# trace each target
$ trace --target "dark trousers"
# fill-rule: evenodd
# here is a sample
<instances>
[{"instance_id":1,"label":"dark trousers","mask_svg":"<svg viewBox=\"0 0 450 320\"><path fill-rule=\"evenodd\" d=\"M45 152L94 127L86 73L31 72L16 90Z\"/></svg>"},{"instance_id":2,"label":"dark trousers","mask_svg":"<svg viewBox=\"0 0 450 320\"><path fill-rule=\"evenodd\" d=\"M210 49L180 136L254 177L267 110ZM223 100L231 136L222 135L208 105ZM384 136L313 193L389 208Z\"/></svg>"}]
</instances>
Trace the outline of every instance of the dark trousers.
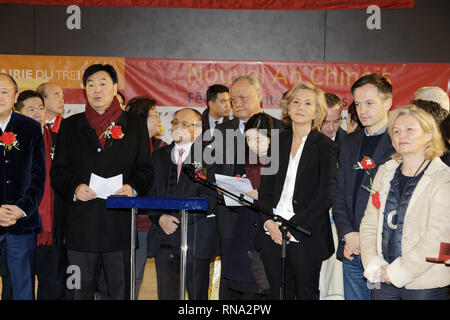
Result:
<instances>
[{"instance_id":1,"label":"dark trousers","mask_svg":"<svg viewBox=\"0 0 450 320\"><path fill-rule=\"evenodd\" d=\"M158 300L179 300L180 296L179 292L180 272L180 249L164 248L160 248L155 256L155 264L157 276ZM190 300L208 300L209 278L209 269L210 259L197 259L188 251L186 261L186 286Z\"/></svg>"},{"instance_id":2,"label":"dark trousers","mask_svg":"<svg viewBox=\"0 0 450 320\"><path fill-rule=\"evenodd\" d=\"M66 274L67 262L65 249L54 246L43 246L45 245L36 247L36 273L38 280L37 300L60 300L65 299L66 285Z\"/></svg>"},{"instance_id":3,"label":"dark trousers","mask_svg":"<svg viewBox=\"0 0 450 320\"><path fill-rule=\"evenodd\" d=\"M287 245L287 257L286 259L284 297L285 300L319 300L320 295L319 284L320 271L322 263L322 259L312 259L307 256L301 244L292 242ZM279 300L280 296L281 274L282 270L281 265L281 245L277 245L269 236L265 236L261 251L261 255L266 272L270 287L270 291L268 299L273 300Z\"/></svg>"},{"instance_id":4,"label":"dark trousers","mask_svg":"<svg viewBox=\"0 0 450 320\"><path fill-rule=\"evenodd\" d=\"M254 288L255 284L253 283L248 283L239 281L235 281L229 280L225 278L221 278L220 281L219 299L222 300L264 300L266 295L262 295L256 292Z\"/></svg>"},{"instance_id":5,"label":"dark trousers","mask_svg":"<svg viewBox=\"0 0 450 320\"><path fill-rule=\"evenodd\" d=\"M74 300L93 300L97 287L101 264L105 273L105 277L109 298L113 300L128 300L130 297L130 250L109 252L83 252L67 250L67 254L69 265L74 265L79 267L81 272L80 288L74 288Z\"/></svg>"},{"instance_id":6,"label":"dark trousers","mask_svg":"<svg viewBox=\"0 0 450 320\"><path fill-rule=\"evenodd\" d=\"M138 300L140 288L142 284L147 260L147 243L148 231L138 231L138 240L139 246L135 252L135 288L135 296ZM107 291L105 279L105 274L102 267L101 269L99 281L98 286L98 291L96 295L96 300L109 300L109 297Z\"/></svg>"},{"instance_id":7,"label":"dark trousers","mask_svg":"<svg viewBox=\"0 0 450 320\"><path fill-rule=\"evenodd\" d=\"M35 233L16 235L5 233L0 236L0 261L4 261L4 255L6 255L6 259L10 283L5 286L10 288L12 292L9 292L10 296L13 300L33 300L34 298L35 255L36 237Z\"/></svg>"},{"instance_id":8,"label":"dark trousers","mask_svg":"<svg viewBox=\"0 0 450 320\"><path fill-rule=\"evenodd\" d=\"M447 300L447 287L419 290L415 290L403 288L398 288L393 285L382 283L381 288L372 290L372 299L375 300Z\"/></svg>"}]
</instances>

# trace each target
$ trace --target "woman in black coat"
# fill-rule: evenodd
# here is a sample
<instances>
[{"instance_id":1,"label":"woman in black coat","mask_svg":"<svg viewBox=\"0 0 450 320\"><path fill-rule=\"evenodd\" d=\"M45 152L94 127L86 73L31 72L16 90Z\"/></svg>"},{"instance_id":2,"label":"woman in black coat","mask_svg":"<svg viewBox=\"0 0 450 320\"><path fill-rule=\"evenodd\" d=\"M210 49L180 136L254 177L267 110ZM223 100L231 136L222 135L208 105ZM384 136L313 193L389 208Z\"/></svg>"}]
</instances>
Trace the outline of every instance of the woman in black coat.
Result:
<instances>
[{"instance_id":1,"label":"woman in black coat","mask_svg":"<svg viewBox=\"0 0 450 320\"><path fill-rule=\"evenodd\" d=\"M286 125L290 125L292 129L280 134L279 144L279 169L275 174L262 176L259 192L260 205L269 210L276 208L280 215L311 232L311 237L297 231L288 230L288 237L284 299L319 299L319 277L322 261L331 256L334 251L334 247L328 210L331 205L331 187L336 171L338 148L331 140L319 131L327 113L326 104L323 92L309 83L302 82L292 88L281 101L282 117ZM281 279L281 251L282 235L278 224L265 215L260 215L265 232L260 233L256 242L257 247L261 249L262 258L270 286L270 299L279 299ZM271 150L276 150L278 146L271 146Z\"/></svg>"}]
</instances>

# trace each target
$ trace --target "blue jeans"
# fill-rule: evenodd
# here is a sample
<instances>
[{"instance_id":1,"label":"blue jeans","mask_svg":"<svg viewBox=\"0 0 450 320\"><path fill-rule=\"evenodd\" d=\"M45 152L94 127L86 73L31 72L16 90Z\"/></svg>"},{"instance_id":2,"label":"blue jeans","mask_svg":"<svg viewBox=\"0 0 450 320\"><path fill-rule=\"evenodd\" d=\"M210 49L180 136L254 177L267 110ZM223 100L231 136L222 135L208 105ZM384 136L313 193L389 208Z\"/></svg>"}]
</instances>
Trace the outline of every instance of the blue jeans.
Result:
<instances>
[{"instance_id":1,"label":"blue jeans","mask_svg":"<svg viewBox=\"0 0 450 320\"><path fill-rule=\"evenodd\" d=\"M373 299L376 300L447 300L447 287L430 289L416 290L395 287L395 286L382 283L381 288L373 291Z\"/></svg>"},{"instance_id":2,"label":"blue jeans","mask_svg":"<svg viewBox=\"0 0 450 320\"><path fill-rule=\"evenodd\" d=\"M353 255L353 261L348 260L344 258L343 261L343 270L344 292L344 296L346 300L371 300L371 291L367 285L367 281L364 277L363 272L364 272L361 261L361 257L358 255Z\"/></svg>"},{"instance_id":3,"label":"blue jeans","mask_svg":"<svg viewBox=\"0 0 450 320\"><path fill-rule=\"evenodd\" d=\"M36 237L36 233L17 235L6 233L1 235L0 236L0 262L3 259L2 254L6 254L6 257L12 292L12 300L34 300L35 268L35 257Z\"/></svg>"}]
</instances>

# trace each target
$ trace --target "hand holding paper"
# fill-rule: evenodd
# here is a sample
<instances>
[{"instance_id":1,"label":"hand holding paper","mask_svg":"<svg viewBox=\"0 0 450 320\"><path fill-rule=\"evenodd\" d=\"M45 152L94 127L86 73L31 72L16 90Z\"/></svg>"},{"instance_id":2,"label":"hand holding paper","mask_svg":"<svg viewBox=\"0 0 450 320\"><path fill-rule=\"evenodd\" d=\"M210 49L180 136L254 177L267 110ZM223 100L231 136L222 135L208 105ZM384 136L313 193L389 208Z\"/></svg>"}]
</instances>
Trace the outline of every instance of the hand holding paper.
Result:
<instances>
[{"instance_id":1,"label":"hand holding paper","mask_svg":"<svg viewBox=\"0 0 450 320\"><path fill-rule=\"evenodd\" d=\"M97 198L107 199L108 196L113 195L120 191L122 194L123 180L123 176L122 174L112 177L108 178L104 178L97 175L91 172L91 176L89 184L89 188L93 190L96 194Z\"/></svg>"},{"instance_id":2,"label":"hand holding paper","mask_svg":"<svg viewBox=\"0 0 450 320\"><path fill-rule=\"evenodd\" d=\"M114 195L120 195L129 197L133 197L134 195L134 191L132 187L128 184L124 184L120 189L116 191Z\"/></svg>"},{"instance_id":3,"label":"hand holding paper","mask_svg":"<svg viewBox=\"0 0 450 320\"><path fill-rule=\"evenodd\" d=\"M244 199L248 200L249 202L253 202L253 199L246 195L245 193L253 190L250 180L246 178L241 178L223 175L217 174L215 176L217 184L228 191L239 196L244 193ZM226 206L244 206L234 198L226 194L223 194Z\"/></svg>"},{"instance_id":4,"label":"hand holding paper","mask_svg":"<svg viewBox=\"0 0 450 320\"><path fill-rule=\"evenodd\" d=\"M97 195L96 195L95 191L91 189L88 185L84 184L79 184L75 190L75 197L74 202L76 198L77 199L81 201L88 201L96 198Z\"/></svg>"}]
</instances>

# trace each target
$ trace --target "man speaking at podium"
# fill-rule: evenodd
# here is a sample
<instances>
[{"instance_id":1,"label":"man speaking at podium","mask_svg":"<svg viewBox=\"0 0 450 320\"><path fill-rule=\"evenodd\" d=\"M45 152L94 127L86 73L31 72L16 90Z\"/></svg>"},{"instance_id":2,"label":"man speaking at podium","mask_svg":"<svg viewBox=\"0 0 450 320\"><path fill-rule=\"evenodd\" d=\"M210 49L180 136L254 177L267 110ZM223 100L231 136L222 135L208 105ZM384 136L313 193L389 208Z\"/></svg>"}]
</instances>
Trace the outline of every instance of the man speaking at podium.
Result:
<instances>
[{"instance_id":1,"label":"man speaking at podium","mask_svg":"<svg viewBox=\"0 0 450 320\"><path fill-rule=\"evenodd\" d=\"M95 189L91 184L94 174L102 179L107 179L121 175L121 182L113 194L130 197L145 194L152 185L152 172L148 131L144 120L135 115L122 111L116 97L118 82L117 73L111 65L94 64L84 70L83 79L87 101L85 112L74 115L62 121L57 140L51 173L52 187L68 202L68 209L64 215L64 239L67 252L69 265L78 266L81 272L80 287L74 289L74 298L78 300L94 299L101 264L104 270L110 299L129 299L130 249L130 240L131 214L129 209L107 209L105 195L100 194L101 189Z\"/></svg>"}]
</instances>

